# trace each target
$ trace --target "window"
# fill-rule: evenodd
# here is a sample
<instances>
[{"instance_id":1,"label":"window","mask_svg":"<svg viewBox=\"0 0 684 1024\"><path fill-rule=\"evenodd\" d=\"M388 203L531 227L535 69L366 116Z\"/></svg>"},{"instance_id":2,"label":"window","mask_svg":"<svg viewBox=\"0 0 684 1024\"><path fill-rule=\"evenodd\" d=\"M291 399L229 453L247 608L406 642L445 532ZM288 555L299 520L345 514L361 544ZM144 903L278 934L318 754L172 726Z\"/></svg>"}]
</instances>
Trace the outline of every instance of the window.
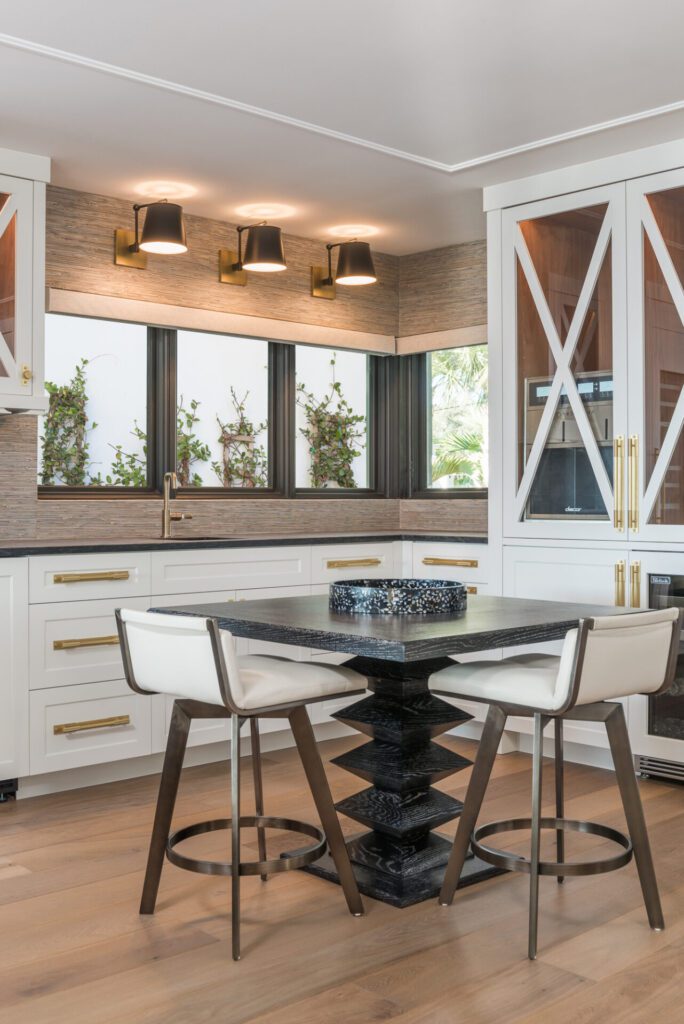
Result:
<instances>
[{"instance_id":1,"label":"window","mask_svg":"<svg viewBox=\"0 0 684 1024\"><path fill-rule=\"evenodd\" d=\"M47 314L45 328L45 374L50 410L39 420L39 482L45 486L92 487L110 486L145 488L148 484L147 436L147 330L144 326L69 316Z\"/></svg>"},{"instance_id":2,"label":"window","mask_svg":"<svg viewBox=\"0 0 684 1024\"><path fill-rule=\"evenodd\" d=\"M180 487L266 488L269 484L269 344L261 340L192 332L177 331L177 419L176 470Z\"/></svg>"},{"instance_id":3,"label":"window","mask_svg":"<svg viewBox=\"0 0 684 1024\"><path fill-rule=\"evenodd\" d=\"M369 357L364 353L332 350L300 345L296 348L296 486L301 489L366 489L370 486L369 457Z\"/></svg>"},{"instance_id":4,"label":"window","mask_svg":"<svg viewBox=\"0 0 684 1024\"><path fill-rule=\"evenodd\" d=\"M413 493L428 492L434 495L440 491L463 491L469 493L486 490L488 483L488 352L486 344L436 351L415 359L413 395L416 429L413 439L414 450Z\"/></svg>"}]
</instances>

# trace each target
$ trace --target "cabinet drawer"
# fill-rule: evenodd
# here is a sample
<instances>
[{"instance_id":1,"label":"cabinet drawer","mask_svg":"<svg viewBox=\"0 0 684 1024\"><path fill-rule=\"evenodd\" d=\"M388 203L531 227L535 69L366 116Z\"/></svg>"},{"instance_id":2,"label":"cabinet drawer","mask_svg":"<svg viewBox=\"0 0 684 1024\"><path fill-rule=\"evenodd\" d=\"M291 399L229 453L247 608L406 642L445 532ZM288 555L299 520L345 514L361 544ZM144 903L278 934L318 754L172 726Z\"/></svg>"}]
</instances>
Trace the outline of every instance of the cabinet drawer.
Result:
<instances>
[{"instance_id":1,"label":"cabinet drawer","mask_svg":"<svg viewBox=\"0 0 684 1024\"><path fill-rule=\"evenodd\" d=\"M92 765L149 754L151 750L151 698L133 693L123 680L103 683L45 689L32 692L30 696L30 772L36 774Z\"/></svg>"},{"instance_id":2,"label":"cabinet drawer","mask_svg":"<svg viewBox=\"0 0 684 1024\"><path fill-rule=\"evenodd\" d=\"M486 583L488 579L488 547L484 544L439 543L415 542L413 550L413 575L418 578L443 579L461 581L465 583L472 582Z\"/></svg>"},{"instance_id":3,"label":"cabinet drawer","mask_svg":"<svg viewBox=\"0 0 684 1024\"><path fill-rule=\"evenodd\" d=\"M156 594L179 593L197 593L248 587L308 586L310 579L310 552L308 547L284 546L271 548L239 548L181 551L153 552L151 556L152 576L152 592Z\"/></svg>"},{"instance_id":4,"label":"cabinet drawer","mask_svg":"<svg viewBox=\"0 0 684 1024\"><path fill-rule=\"evenodd\" d=\"M314 585L328 583L343 579L389 577L395 575L394 545L390 542L385 543L369 542L368 544L316 545L312 546L312 581Z\"/></svg>"},{"instance_id":5,"label":"cabinet drawer","mask_svg":"<svg viewBox=\"0 0 684 1024\"><path fill-rule=\"evenodd\" d=\"M40 604L31 606L29 612L29 685L31 689L89 683L122 678L123 670L114 612L121 605L144 612L149 606L149 598L124 599Z\"/></svg>"},{"instance_id":6,"label":"cabinet drawer","mask_svg":"<svg viewBox=\"0 0 684 1024\"><path fill-rule=\"evenodd\" d=\"M80 601L104 598L119 598L141 596L150 594L150 554L146 552L108 552L100 554L68 555L42 555L29 557L29 600L32 604L49 602Z\"/></svg>"}]
</instances>

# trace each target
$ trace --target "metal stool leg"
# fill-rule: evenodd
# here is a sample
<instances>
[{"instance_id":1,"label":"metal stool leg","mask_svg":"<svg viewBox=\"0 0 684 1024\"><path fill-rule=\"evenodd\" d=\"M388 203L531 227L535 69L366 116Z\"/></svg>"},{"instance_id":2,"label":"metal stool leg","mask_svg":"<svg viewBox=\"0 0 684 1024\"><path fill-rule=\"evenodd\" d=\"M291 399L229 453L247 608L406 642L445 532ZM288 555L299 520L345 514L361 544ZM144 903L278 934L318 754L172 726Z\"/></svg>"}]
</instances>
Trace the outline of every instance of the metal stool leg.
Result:
<instances>
[{"instance_id":1,"label":"metal stool leg","mask_svg":"<svg viewBox=\"0 0 684 1024\"><path fill-rule=\"evenodd\" d=\"M617 779L629 832L631 838L649 923L654 930L664 930L664 921L643 810L635 775L633 758L622 705L616 702L614 711L607 717L605 722Z\"/></svg>"},{"instance_id":2,"label":"metal stool leg","mask_svg":"<svg viewBox=\"0 0 684 1024\"><path fill-rule=\"evenodd\" d=\"M508 716L499 708L491 705L489 709L477 754L453 846L451 851L439 897L439 903L445 907L451 904L469 848L471 836L477 820L487 787L499 744Z\"/></svg>"},{"instance_id":3,"label":"metal stool leg","mask_svg":"<svg viewBox=\"0 0 684 1024\"><path fill-rule=\"evenodd\" d=\"M252 754L252 763L255 797L255 810L257 816L264 816L263 791L259 727L258 718L250 718L250 731ZM264 862L267 858L265 829L259 826L257 832L259 859ZM261 874L261 880L265 882L268 878L268 874Z\"/></svg>"},{"instance_id":4,"label":"metal stool leg","mask_svg":"<svg viewBox=\"0 0 684 1024\"><path fill-rule=\"evenodd\" d=\"M232 895L231 914L232 942L232 956L235 961L240 960L240 862L241 858L240 837L240 734L242 719L234 714L231 718L231 763L230 767L231 777L231 891Z\"/></svg>"},{"instance_id":5,"label":"metal stool leg","mask_svg":"<svg viewBox=\"0 0 684 1024\"><path fill-rule=\"evenodd\" d=\"M289 716L290 724L313 798L327 839L328 844L350 912L355 916L363 916L363 905L329 787L324 768L307 711L303 705L292 711Z\"/></svg>"},{"instance_id":6,"label":"metal stool leg","mask_svg":"<svg viewBox=\"0 0 684 1024\"><path fill-rule=\"evenodd\" d=\"M563 719L559 717L554 719L555 786L556 806L556 818L564 818L564 771L563 748ZM563 863L565 851L564 844L564 829L557 829L556 837L557 863ZM564 876L558 875L557 884L563 884Z\"/></svg>"},{"instance_id":7,"label":"metal stool leg","mask_svg":"<svg viewBox=\"0 0 684 1024\"><path fill-rule=\"evenodd\" d=\"M543 732L546 722L540 713L534 713L534 738L532 776L531 844L530 865L529 931L528 936L528 956L531 961L536 959L537 947L539 884L540 831L542 785Z\"/></svg>"},{"instance_id":8,"label":"metal stool leg","mask_svg":"<svg viewBox=\"0 0 684 1024\"><path fill-rule=\"evenodd\" d=\"M175 701L172 714L157 802L140 907L140 914L153 914L155 907L168 838L170 831L191 720Z\"/></svg>"}]
</instances>

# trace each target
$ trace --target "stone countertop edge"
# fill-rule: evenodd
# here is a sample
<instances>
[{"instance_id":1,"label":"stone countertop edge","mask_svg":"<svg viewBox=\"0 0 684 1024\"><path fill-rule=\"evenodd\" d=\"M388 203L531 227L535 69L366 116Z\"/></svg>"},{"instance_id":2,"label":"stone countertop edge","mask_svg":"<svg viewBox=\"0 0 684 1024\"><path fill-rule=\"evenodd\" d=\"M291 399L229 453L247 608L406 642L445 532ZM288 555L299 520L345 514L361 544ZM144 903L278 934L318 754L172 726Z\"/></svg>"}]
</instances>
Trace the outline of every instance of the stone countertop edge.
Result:
<instances>
[{"instance_id":1,"label":"stone countertop edge","mask_svg":"<svg viewBox=\"0 0 684 1024\"><path fill-rule=\"evenodd\" d=\"M399 531L395 532L376 532L352 534L290 535L267 536L263 535L214 538L174 538L169 540L133 538L108 541L98 540L75 541L71 540L30 541L26 540L0 542L0 558L18 557L45 554L82 554L124 551L189 550L226 548L366 543L372 541L416 541L488 544L487 534L461 534L442 532Z\"/></svg>"}]
</instances>

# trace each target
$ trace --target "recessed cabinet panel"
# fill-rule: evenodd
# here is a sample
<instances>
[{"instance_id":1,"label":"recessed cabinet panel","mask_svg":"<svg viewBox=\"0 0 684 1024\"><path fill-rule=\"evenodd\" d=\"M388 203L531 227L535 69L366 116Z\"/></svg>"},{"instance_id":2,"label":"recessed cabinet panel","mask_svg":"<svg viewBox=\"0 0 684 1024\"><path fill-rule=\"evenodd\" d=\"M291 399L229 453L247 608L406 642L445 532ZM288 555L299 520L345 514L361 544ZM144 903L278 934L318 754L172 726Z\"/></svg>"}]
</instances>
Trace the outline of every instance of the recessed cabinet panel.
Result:
<instances>
[{"instance_id":1,"label":"recessed cabinet panel","mask_svg":"<svg viewBox=\"0 0 684 1024\"><path fill-rule=\"evenodd\" d=\"M122 552L118 551L88 554L57 554L30 556L29 561L29 586L31 603L83 601L109 598L118 599L148 595L150 591L150 552Z\"/></svg>"},{"instance_id":2,"label":"recessed cabinet panel","mask_svg":"<svg viewBox=\"0 0 684 1024\"><path fill-rule=\"evenodd\" d=\"M273 547L177 550L152 553L152 591L157 594L174 593L196 593L248 587L252 588L303 585L310 584L311 566L309 547L284 545Z\"/></svg>"},{"instance_id":3,"label":"recessed cabinet panel","mask_svg":"<svg viewBox=\"0 0 684 1024\"><path fill-rule=\"evenodd\" d=\"M30 689L63 686L122 678L123 668L114 610L122 605L142 612L149 608L148 598L127 598L121 599L34 605L30 609Z\"/></svg>"},{"instance_id":4,"label":"recessed cabinet panel","mask_svg":"<svg viewBox=\"0 0 684 1024\"><path fill-rule=\"evenodd\" d=\"M505 533L511 536L567 537L614 536L620 529L618 513L623 499L623 466L614 471L614 442L624 434L626 423L626 357L622 327L624 323L624 186L611 186L502 211L502 286L503 292Z\"/></svg>"},{"instance_id":5,"label":"recessed cabinet panel","mask_svg":"<svg viewBox=\"0 0 684 1024\"><path fill-rule=\"evenodd\" d=\"M312 557L312 584L328 583L344 579L390 577L395 574L394 544L370 541L362 544L313 545L311 549Z\"/></svg>"},{"instance_id":6,"label":"recessed cabinet panel","mask_svg":"<svg viewBox=\"0 0 684 1024\"><path fill-rule=\"evenodd\" d=\"M29 767L29 750L28 735L29 719L28 696L28 567L26 558L7 558L0 561L0 779L14 778L27 774Z\"/></svg>"},{"instance_id":7,"label":"recessed cabinet panel","mask_svg":"<svg viewBox=\"0 0 684 1024\"><path fill-rule=\"evenodd\" d=\"M433 579L442 579L467 583L486 583L489 577L489 553L487 544L475 544L424 542L413 542L413 574L416 578Z\"/></svg>"}]
</instances>

